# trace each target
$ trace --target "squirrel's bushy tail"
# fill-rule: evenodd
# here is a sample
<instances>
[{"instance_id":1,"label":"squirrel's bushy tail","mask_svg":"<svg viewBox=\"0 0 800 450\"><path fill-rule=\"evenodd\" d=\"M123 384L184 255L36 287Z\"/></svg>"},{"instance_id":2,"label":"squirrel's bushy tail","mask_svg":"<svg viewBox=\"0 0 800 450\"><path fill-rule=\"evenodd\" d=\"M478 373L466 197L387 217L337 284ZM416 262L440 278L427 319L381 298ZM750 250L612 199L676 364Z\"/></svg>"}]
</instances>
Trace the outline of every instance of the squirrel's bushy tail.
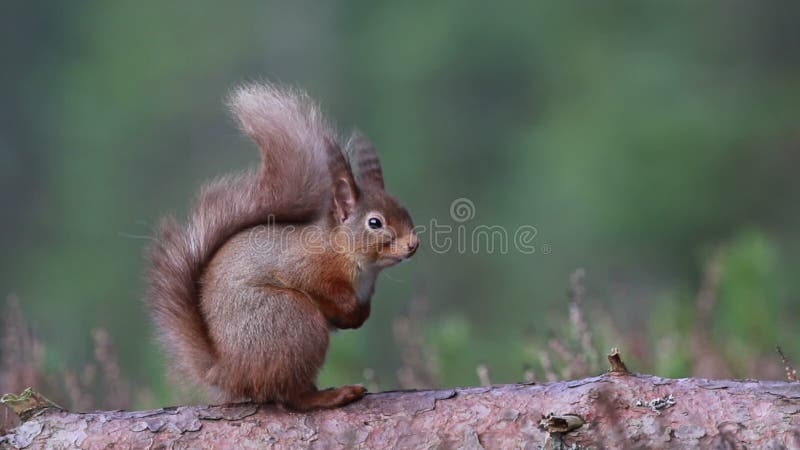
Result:
<instances>
[{"instance_id":1,"label":"squirrel's bushy tail","mask_svg":"<svg viewBox=\"0 0 800 450\"><path fill-rule=\"evenodd\" d=\"M242 131L254 140L261 149L261 164L259 169L213 181L202 188L186 225L182 225L171 216L161 222L149 252L150 266L148 272L150 310L165 348L179 372L202 380L216 360L215 349L202 314L199 297L199 283L205 268L217 250L231 237L242 230L270 221L311 221L329 207L330 175L327 166L326 149L330 142L335 142L335 134L315 103L305 94L299 91L267 84L251 84L235 89L228 100L228 104Z\"/></svg>"}]
</instances>

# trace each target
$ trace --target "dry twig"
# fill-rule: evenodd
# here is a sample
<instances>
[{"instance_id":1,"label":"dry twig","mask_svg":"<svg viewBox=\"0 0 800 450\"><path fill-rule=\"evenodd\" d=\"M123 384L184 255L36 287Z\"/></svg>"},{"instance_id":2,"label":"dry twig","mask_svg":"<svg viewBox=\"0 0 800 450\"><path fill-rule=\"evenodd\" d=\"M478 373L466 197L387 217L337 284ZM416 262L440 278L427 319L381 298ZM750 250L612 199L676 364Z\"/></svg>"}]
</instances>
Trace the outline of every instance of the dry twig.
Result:
<instances>
[{"instance_id":1,"label":"dry twig","mask_svg":"<svg viewBox=\"0 0 800 450\"><path fill-rule=\"evenodd\" d=\"M787 381L791 381L795 382L799 381L798 378L797 372L791 364L788 359L783 352L777 344L775 348L780 357L785 369L786 377Z\"/></svg>"},{"instance_id":2,"label":"dry twig","mask_svg":"<svg viewBox=\"0 0 800 450\"><path fill-rule=\"evenodd\" d=\"M607 356L608 360L611 365L609 372L615 374L630 374L629 370L623 361L620 353L618 348L612 348L610 352Z\"/></svg>"}]
</instances>

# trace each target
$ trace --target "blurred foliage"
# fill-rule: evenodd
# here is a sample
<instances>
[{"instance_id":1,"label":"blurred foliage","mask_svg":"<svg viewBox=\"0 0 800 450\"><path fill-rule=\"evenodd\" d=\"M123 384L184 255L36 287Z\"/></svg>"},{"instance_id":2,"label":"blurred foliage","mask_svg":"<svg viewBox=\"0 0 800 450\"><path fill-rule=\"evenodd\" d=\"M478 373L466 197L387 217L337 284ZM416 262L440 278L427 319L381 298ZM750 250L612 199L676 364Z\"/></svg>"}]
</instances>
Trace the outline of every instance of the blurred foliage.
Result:
<instances>
[{"instance_id":1,"label":"blurred foliage","mask_svg":"<svg viewBox=\"0 0 800 450\"><path fill-rule=\"evenodd\" d=\"M465 225L535 226L537 253L434 252L426 245L410 263L386 272L379 283L371 318L361 330L336 334L320 384L360 381L366 368L372 368L382 388L395 386L404 361L392 327L424 284L427 301L423 334L438 367L439 385L476 384L475 366L486 364L495 383L522 380L523 367L532 366L542 378L541 353L568 325L566 289L573 269L587 268L586 317L598 347L620 346L632 369L679 377L693 374L692 328L697 325L696 296L712 253L725 248L720 280L708 326L708 340L725 369L717 375L781 377L782 368L772 349L779 342L788 356L800 356L798 284L800 204L798 119L800 115L800 4L791 1L613 2L327 2L198 2L7 2L0 6L0 44L5 60L0 75L0 195L2 199L0 293L14 293L44 346L43 366L52 372L93 359L92 328L106 328L117 349L121 371L136 385L150 388L155 403L172 402L142 301L143 251L157 217L168 211L184 212L202 180L252 164L257 154L227 118L221 99L239 81L264 78L300 85L319 100L345 131L356 124L379 145L389 189L406 202L418 223L454 223L448 214L452 200L463 197L473 200L477 216Z\"/></svg>"}]
</instances>

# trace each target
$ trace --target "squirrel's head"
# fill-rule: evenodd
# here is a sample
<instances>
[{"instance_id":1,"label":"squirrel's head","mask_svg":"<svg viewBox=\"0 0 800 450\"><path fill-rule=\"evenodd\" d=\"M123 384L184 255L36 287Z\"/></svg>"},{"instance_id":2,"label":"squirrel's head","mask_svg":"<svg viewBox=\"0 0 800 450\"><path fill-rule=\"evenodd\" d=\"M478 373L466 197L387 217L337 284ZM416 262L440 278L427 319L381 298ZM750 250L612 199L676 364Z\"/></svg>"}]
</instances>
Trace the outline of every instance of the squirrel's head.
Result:
<instances>
[{"instance_id":1,"label":"squirrel's head","mask_svg":"<svg viewBox=\"0 0 800 450\"><path fill-rule=\"evenodd\" d=\"M391 195L385 191L380 161L372 143L361 133L355 132L346 145L351 163L347 161L339 146L334 143L329 143L329 151L331 171L333 178L333 221L338 231L335 238L340 241L337 245L347 244L348 251L362 268L372 267L383 268L399 263L411 257L420 245L415 231L413 222L407 210ZM350 166L355 168L355 178Z\"/></svg>"}]
</instances>

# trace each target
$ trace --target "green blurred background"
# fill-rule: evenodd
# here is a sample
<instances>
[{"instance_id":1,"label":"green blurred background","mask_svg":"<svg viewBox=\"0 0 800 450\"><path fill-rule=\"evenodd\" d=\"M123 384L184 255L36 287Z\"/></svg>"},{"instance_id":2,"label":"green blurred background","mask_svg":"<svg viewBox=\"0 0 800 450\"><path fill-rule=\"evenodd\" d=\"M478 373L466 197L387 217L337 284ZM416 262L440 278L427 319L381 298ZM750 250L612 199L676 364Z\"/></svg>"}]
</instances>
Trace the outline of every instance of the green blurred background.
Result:
<instances>
[{"instance_id":1,"label":"green blurred background","mask_svg":"<svg viewBox=\"0 0 800 450\"><path fill-rule=\"evenodd\" d=\"M371 368L383 389L395 387L405 351L392 332L414 298L424 297L427 310L410 318L435 364L433 385L477 384L476 365L487 364L494 382L517 382L528 365L542 378L541 354L556 335L568 334L567 293L570 273L580 266L587 270L584 312L598 349L619 345L634 369L672 376L782 377L774 344L800 361L798 282L800 203L800 3L731 1L677 2L216 2L204 0L191 2L4 2L0 9L0 100L0 174L2 199L0 293L16 295L28 322L44 346L43 371L53 374L93 358L92 328L109 331L123 375L135 386L152 394L135 401L138 407L182 401L165 382L162 359L143 306L143 252L154 224L164 212L184 213L202 181L256 162L256 148L237 132L221 101L235 83L257 79L277 80L307 88L345 132L357 124L380 148L388 188L407 204L417 223L457 224L450 217L451 201L464 197L475 203L476 216L465 225L535 226L537 253L434 252L426 242L412 261L383 273L369 320L362 329L336 334L320 385L362 381L364 369ZM711 313L699 318L697 294L713 254L721 271ZM720 363L709 373L693 365L698 328Z\"/></svg>"}]
</instances>

